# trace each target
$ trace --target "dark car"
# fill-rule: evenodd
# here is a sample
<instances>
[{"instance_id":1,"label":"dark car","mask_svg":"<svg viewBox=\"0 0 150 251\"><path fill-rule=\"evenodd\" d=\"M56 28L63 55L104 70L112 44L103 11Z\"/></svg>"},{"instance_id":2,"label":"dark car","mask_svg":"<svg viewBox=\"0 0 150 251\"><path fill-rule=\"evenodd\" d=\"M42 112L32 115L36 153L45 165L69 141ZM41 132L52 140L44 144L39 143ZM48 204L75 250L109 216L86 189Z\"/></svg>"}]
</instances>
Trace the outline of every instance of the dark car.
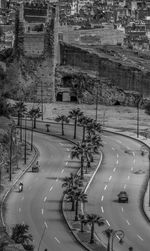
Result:
<instances>
[{"instance_id":1,"label":"dark car","mask_svg":"<svg viewBox=\"0 0 150 251\"><path fill-rule=\"evenodd\" d=\"M37 161L35 165L32 166L32 172L39 172L39 162Z\"/></svg>"},{"instance_id":2,"label":"dark car","mask_svg":"<svg viewBox=\"0 0 150 251\"><path fill-rule=\"evenodd\" d=\"M118 195L118 202L128 202L128 195L126 191L121 191Z\"/></svg>"}]
</instances>

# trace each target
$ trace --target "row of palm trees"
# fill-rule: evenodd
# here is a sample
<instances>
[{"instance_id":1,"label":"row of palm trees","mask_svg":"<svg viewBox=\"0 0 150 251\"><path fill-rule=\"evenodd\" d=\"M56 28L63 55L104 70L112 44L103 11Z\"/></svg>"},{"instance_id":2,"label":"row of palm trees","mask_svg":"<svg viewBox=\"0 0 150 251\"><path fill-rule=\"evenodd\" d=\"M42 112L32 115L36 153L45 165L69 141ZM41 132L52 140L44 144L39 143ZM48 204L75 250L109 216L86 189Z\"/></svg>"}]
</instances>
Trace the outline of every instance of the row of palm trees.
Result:
<instances>
[{"instance_id":1,"label":"row of palm trees","mask_svg":"<svg viewBox=\"0 0 150 251\"><path fill-rule=\"evenodd\" d=\"M74 120L74 140L76 137L76 130L77 124L83 127L83 133L81 142L77 142L71 149L71 159L76 158L80 160L80 174L75 174L71 173L69 177L64 177L62 187L65 188L64 192L66 201L71 203L71 211L75 211L74 221L80 221L80 225L81 227L80 231L84 233L84 225L88 224L91 226L91 230L90 243L94 243L94 227L96 223L100 226L105 224L105 220L101 216L94 214L89 214L79 213L79 203L81 206L81 202L84 205L87 201L87 195L84 191L83 183L84 181L84 174L91 168L91 164L94 160L94 155L99 153L99 149L102 145L101 135L96 133L102 133L101 125L90 118L86 117L81 110L78 108L69 112L68 117L63 115L59 116L59 118L56 118L56 121L61 121L62 123L66 122L66 118L70 118Z\"/></svg>"}]
</instances>

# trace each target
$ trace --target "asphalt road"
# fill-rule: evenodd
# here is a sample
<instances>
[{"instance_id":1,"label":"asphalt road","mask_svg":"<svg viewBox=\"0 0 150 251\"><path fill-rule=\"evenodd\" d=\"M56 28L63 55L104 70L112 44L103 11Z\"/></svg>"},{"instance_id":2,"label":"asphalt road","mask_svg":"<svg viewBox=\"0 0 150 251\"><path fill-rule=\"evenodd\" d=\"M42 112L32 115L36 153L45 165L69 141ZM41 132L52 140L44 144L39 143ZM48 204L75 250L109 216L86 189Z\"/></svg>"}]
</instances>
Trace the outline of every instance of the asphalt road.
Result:
<instances>
[{"instance_id":1,"label":"asphalt road","mask_svg":"<svg viewBox=\"0 0 150 251\"><path fill-rule=\"evenodd\" d=\"M126 251L131 245L137 251L149 251L149 241L150 231L149 226L143 217L139 208L139 201L141 189L148 167L148 159L146 154L143 158L140 151L141 145L133 140L121 136L117 136L109 133L103 136L104 144L104 157L102 166L99 170L91 186L88 191L88 202L85 207L88 213L95 213L103 216L106 220L106 227L96 227L96 231L100 239L107 245L107 239L101 232L109 227L115 230L122 229L125 234L124 243L119 245L117 237L114 240L114 251ZM83 250L81 246L76 243L73 238L63 220L60 209L60 201L62 197L61 178L69 175L70 171L75 171L77 168L69 168L70 163L68 142L44 135L36 134L34 141L40 152L40 156L39 161L41 166L41 170L38 174L29 172L23 177L24 189L23 193L18 193L16 188L8 199L6 216L7 224L11 226L16 223L23 222L29 225L34 238L34 243L37 251L42 234L45 233L39 250L41 251L45 248L51 251L67 250L78 251ZM126 190L129 196L129 203L118 203L117 199L117 195L121 190ZM70 165L76 166L76 161Z\"/></svg>"},{"instance_id":2,"label":"asphalt road","mask_svg":"<svg viewBox=\"0 0 150 251\"><path fill-rule=\"evenodd\" d=\"M44 251L45 247L49 251L64 251L68 250L75 251L82 251L82 248L74 239L63 219L61 212L61 202L63 191L61 186L62 184L62 177L69 176L69 173L77 170L77 163L75 162L71 163L72 168L69 168L70 164L70 157L69 148L72 146L66 141L49 136L36 133L34 137L34 143L40 152L39 162L41 166L41 169L39 173L34 173L30 172L26 173L22 180L24 185L24 190L22 193L18 193L17 186L9 197L7 201L6 221L9 226L12 226L17 223L24 223L29 225L34 239L35 250ZM43 238L40 245L40 241L43 234Z\"/></svg>"},{"instance_id":3,"label":"asphalt road","mask_svg":"<svg viewBox=\"0 0 150 251\"><path fill-rule=\"evenodd\" d=\"M135 141L124 137L111 134L107 134L103 136L104 144L104 156L103 163L96 176L88 192L87 212L95 213L100 215L106 219L106 227L95 227L99 237L106 245L107 241L102 231L109 227L115 230L122 229L125 235L123 244L119 244L118 239L114 237L114 251L126 251L131 245L135 251L149 251L150 226L143 217L139 207L140 194L145 175L148 170L148 159L147 153L143 158L140 151L141 145ZM129 194L129 203L118 203L117 194L124 189Z\"/></svg>"}]
</instances>

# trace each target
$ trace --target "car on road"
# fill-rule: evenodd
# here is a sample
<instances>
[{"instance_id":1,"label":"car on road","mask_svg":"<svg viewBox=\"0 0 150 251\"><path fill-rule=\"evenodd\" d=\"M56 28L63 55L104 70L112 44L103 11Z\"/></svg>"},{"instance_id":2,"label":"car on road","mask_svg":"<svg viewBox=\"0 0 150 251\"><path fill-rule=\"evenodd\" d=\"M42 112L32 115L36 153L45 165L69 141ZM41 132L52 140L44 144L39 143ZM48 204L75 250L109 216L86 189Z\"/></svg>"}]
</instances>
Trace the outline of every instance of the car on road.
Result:
<instances>
[{"instance_id":1,"label":"car on road","mask_svg":"<svg viewBox=\"0 0 150 251\"><path fill-rule=\"evenodd\" d=\"M39 168L40 166L38 161L37 160L36 165L35 163L32 167L32 172L39 172Z\"/></svg>"},{"instance_id":2,"label":"car on road","mask_svg":"<svg viewBox=\"0 0 150 251\"><path fill-rule=\"evenodd\" d=\"M118 200L119 204L121 202L128 202L128 195L126 191L120 191L120 193L118 195Z\"/></svg>"}]
</instances>

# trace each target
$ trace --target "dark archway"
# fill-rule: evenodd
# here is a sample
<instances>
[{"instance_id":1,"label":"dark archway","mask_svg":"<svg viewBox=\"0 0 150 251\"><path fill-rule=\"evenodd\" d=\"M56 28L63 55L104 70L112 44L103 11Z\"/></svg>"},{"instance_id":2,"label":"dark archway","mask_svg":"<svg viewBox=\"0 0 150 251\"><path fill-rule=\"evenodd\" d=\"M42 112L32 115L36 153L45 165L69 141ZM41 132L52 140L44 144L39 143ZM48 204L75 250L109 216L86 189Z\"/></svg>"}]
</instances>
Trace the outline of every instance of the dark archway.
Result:
<instances>
[{"instance_id":1,"label":"dark archway","mask_svg":"<svg viewBox=\"0 0 150 251\"><path fill-rule=\"evenodd\" d=\"M115 101L114 105L117 106L121 105L119 104L121 103L117 100L118 101Z\"/></svg>"},{"instance_id":2,"label":"dark archway","mask_svg":"<svg viewBox=\"0 0 150 251\"><path fill-rule=\"evenodd\" d=\"M77 100L77 97L75 96L71 96L71 97L70 101L73 102L75 102L76 104Z\"/></svg>"},{"instance_id":3,"label":"dark archway","mask_svg":"<svg viewBox=\"0 0 150 251\"><path fill-rule=\"evenodd\" d=\"M56 101L61 101L62 102L63 95L60 91L58 94L57 92Z\"/></svg>"},{"instance_id":4,"label":"dark archway","mask_svg":"<svg viewBox=\"0 0 150 251\"><path fill-rule=\"evenodd\" d=\"M63 83L63 87L71 87L72 85L72 76L64 76L62 79Z\"/></svg>"}]
</instances>

